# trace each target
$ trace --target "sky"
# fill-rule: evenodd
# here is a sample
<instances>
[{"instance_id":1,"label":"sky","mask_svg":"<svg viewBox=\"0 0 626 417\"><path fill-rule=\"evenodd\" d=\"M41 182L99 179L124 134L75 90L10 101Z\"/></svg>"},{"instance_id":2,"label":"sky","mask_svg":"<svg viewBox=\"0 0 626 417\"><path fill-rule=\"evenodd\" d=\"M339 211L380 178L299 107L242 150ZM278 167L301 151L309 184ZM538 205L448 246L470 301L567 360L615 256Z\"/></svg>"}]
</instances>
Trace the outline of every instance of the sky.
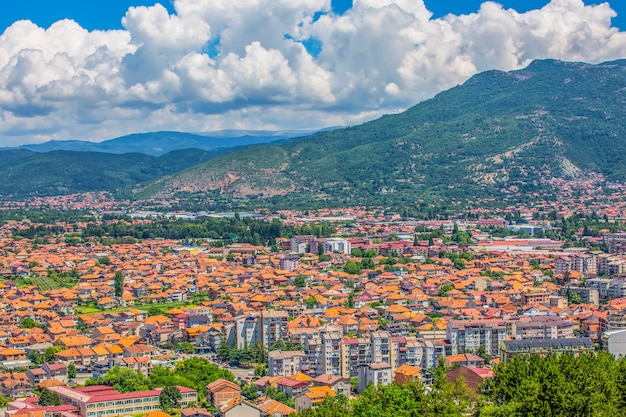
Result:
<instances>
[{"instance_id":1,"label":"sky","mask_svg":"<svg viewBox=\"0 0 626 417\"><path fill-rule=\"evenodd\" d=\"M593 1L583 0L505 0L498 2L459 0L164 0L160 2L140 0L23 0L4 3L0 15L0 147L65 139L100 141L131 133L164 130L206 132L227 129L271 130L308 129L358 124L385 114L398 112L461 83L478 72L491 69L508 70L521 69L535 59L549 58L594 63L626 58L626 0Z\"/></svg>"}]
</instances>

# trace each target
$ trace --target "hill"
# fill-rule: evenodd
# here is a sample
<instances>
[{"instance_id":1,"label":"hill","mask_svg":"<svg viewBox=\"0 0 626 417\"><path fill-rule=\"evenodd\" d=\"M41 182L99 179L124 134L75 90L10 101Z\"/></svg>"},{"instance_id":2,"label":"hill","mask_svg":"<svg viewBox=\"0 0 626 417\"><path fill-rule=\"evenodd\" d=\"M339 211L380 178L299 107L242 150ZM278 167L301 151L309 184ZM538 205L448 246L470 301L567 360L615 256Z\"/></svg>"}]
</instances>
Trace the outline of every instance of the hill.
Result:
<instances>
[{"instance_id":1,"label":"hill","mask_svg":"<svg viewBox=\"0 0 626 417\"><path fill-rule=\"evenodd\" d=\"M256 131L229 130L198 134L179 132L170 132L166 131L145 133L137 133L100 142L93 142L77 140L51 141L39 144L28 144L20 146L19 149L43 153L60 150L84 152L97 152L121 154L128 153L142 153L154 156L159 156L175 150L191 149L212 150L223 148L230 148L281 141L296 137L308 135L312 133L311 131ZM7 150L12 148L5 148L0 150Z\"/></svg>"},{"instance_id":2,"label":"hill","mask_svg":"<svg viewBox=\"0 0 626 417\"><path fill-rule=\"evenodd\" d=\"M0 151L0 195L50 195L103 190L113 191L180 171L226 153L226 150L208 151L193 149L174 151L158 157L143 154L131 153L121 155L89 152L55 151L44 153L38 153L26 149Z\"/></svg>"},{"instance_id":3,"label":"hill","mask_svg":"<svg viewBox=\"0 0 626 417\"><path fill-rule=\"evenodd\" d=\"M254 146L210 161L155 182L137 191L137 196L170 195L182 192L224 196L236 199L265 199L265 204L279 202L284 206L368 204L412 205L420 201L472 200L477 197L498 197L542 191L550 178L583 176L592 171L602 173L609 179L626 180L626 61L609 62L596 65L545 60L532 62L526 69L511 72L489 71L475 75L465 83L442 93L399 114L385 116L362 125L318 134L286 143Z\"/></svg>"}]
</instances>

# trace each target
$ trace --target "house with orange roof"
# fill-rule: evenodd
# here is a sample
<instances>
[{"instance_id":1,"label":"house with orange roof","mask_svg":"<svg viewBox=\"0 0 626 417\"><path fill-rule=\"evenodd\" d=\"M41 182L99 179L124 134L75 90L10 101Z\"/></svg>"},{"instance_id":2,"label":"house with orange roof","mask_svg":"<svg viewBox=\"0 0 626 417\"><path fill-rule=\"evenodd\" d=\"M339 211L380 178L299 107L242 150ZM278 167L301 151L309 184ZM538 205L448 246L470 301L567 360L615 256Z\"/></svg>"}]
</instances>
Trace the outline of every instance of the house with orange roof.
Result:
<instances>
[{"instance_id":1,"label":"house with orange roof","mask_svg":"<svg viewBox=\"0 0 626 417\"><path fill-rule=\"evenodd\" d=\"M301 394L295 398L295 408L298 413L302 410L318 406L322 401L328 397L336 397L337 394L330 388L327 386L319 386L315 387L311 387L306 391Z\"/></svg>"},{"instance_id":2,"label":"house with orange roof","mask_svg":"<svg viewBox=\"0 0 626 417\"><path fill-rule=\"evenodd\" d=\"M404 364L394 370L394 381L400 386L410 382L415 382L421 380L421 367Z\"/></svg>"}]
</instances>

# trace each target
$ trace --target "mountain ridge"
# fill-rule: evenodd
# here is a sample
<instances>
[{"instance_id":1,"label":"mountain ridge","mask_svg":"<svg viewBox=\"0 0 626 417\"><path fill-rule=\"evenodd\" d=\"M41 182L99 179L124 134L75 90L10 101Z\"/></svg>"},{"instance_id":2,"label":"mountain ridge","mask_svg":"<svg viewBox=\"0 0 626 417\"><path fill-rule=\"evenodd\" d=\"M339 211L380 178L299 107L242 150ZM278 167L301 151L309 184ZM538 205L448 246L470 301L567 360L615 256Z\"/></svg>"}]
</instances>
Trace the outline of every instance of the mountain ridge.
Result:
<instances>
[{"instance_id":1,"label":"mountain ridge","mask_svg":"<svg viewBox=\"0 0 626 417\"><path fill-rule=\"evenodd\" d=\"M8 147L0 148L0 152L13 149L22 149L42 153L59 150L86 152L98 152L118 154L131 153L142 153L153 156L160 156L175 150L191 149L212 150L223 148L231 148L271 142L288 140L297 137L310 135L318 130L284 130L278 131L228 130L197 134L193 133L170 131L163 131L139 133L135 133L99 142L94 142L79 140L54 140L37 144L26 144L14 147Z\"/></svg>"},{"instance_id":2,"label":"mountain ridge","mask_svg":"<svg viewBox=\"0 0 626 417\"><path fill-rule=\"evenodd\" d=\"M545 178L561 176L568 172L600 172L613 179L626 180L626 61L620 60L598 64L574 63L552 60L538 60L523 69L508 72L492 70L475 75L463 84L445 91L399 114L385 116L361 125L320 133L283 144L254 146L213 160L159 180L158 186L151 184L149 193L140 188L136 194L141 197L174 195L181 190L236 199L262 199L300 205L309 202L344 204L415 204L420 201L498 196L543 189Z\"/></svg>"}]
</instances>

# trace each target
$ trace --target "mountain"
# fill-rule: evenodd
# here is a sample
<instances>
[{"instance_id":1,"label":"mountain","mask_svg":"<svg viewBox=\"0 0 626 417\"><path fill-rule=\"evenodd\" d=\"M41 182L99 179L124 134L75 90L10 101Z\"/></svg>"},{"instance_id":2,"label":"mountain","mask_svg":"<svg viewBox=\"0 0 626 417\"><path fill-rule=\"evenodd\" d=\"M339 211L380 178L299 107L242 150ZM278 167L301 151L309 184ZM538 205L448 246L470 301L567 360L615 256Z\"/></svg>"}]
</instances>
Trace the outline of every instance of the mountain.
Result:
<instances>
[{"instance_id":1,"label":"mountain","mask_svg":"<svg viewBox=\"0 0 626 417\"><path fill-rule=\"evenodd\" d=\"M229 148L281 141L296 137L309 135L315 131L299 131L295 130L285 131L226 130L199 134L163 131L157 132L132 134L100 142L92 142L77 140L51 141L39 144L26 144L18 148L42 153L60 150L86 152L99 152L120 154L127 153L142 153L154 156L159 156L175 150L190 149L212 150L222 148ZM3 148L7 150L11 148Z\"/></svg>"},{"instance_id":2,"label":"mountain","mask_svg":"<svg viewBox=\"0 0 626 417\"><path fill-rule=\"evenodd\" d=\"M283 206L370 204L414 205L418 202L471 200L482 197L492 198L545 190L550 178L583 176L592 171L602 173L609 179L626 180L626 61L622 60L594 65L539 59L524 69L510 72L488 71L476 75L463 84L446 91L399 114L385 116L362 125L321 133L286 143L252 146L153 182L136 190L137 197L170 196L182 191L236 199L263 200L262 204L280 201Z\"/></svg>"},{"instance_id":3,"label":"mountain","mask_svg":"<svg viewBox=\"0 0 626 417\"><path fill-rule=\"evenodd\" d=\"M195 149L173 151L158 157L135 153L129 153L121 155L91 152L55 151L44 153L38 153L28 150L18 149L0 151L0 194L21 196L34 194L49 195L105 190L114 191L180 171L218 156L226 154L228 150L207 151Z\"/></svg>"}]
</instances>

